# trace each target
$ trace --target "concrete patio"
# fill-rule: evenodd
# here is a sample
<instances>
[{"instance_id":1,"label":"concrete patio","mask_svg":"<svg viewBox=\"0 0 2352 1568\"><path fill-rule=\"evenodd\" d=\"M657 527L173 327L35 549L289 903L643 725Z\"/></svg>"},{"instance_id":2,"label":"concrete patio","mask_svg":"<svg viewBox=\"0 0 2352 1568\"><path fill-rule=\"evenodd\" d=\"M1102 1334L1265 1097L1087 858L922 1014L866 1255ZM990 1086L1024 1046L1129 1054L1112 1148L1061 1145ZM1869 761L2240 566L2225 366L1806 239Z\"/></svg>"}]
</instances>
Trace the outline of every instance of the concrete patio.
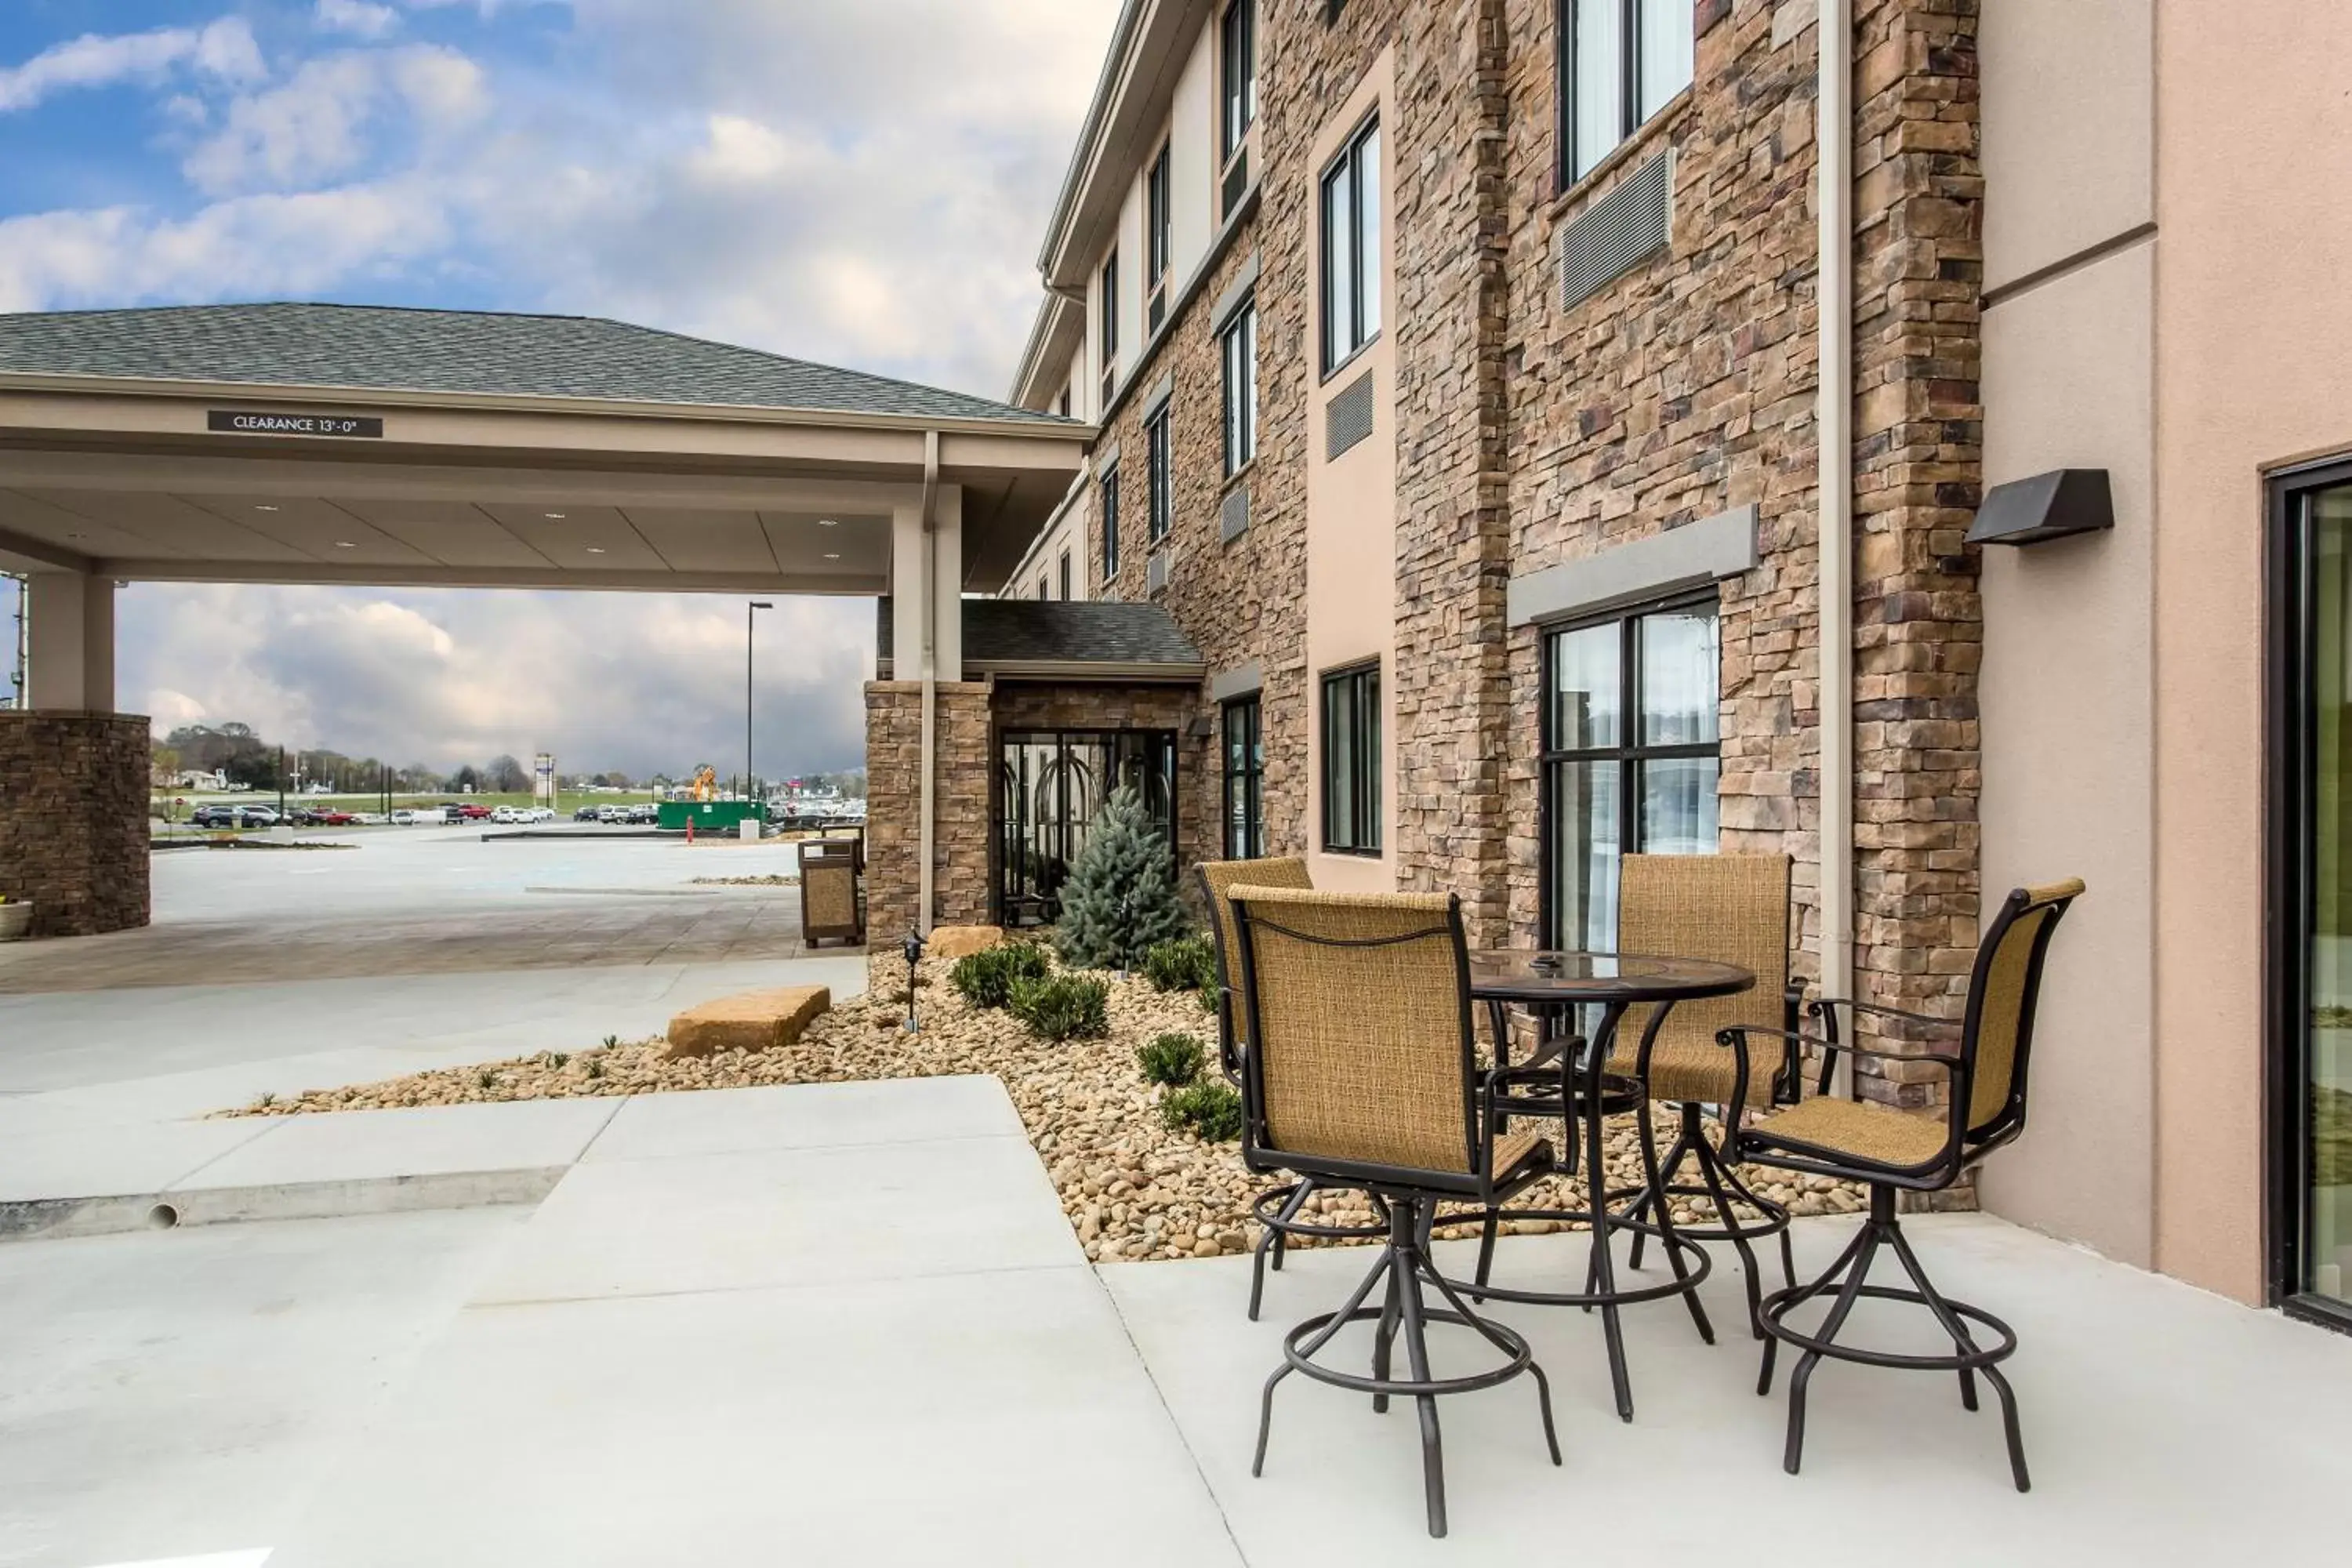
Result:
<instances>
[{"instance_id":1,"label":"concrete patio","mask_svg":"<svg viewBox=\"0 0 2352 1568\"><path fill-rule=\"evenodd\" d=\"M1609 1408L1598 1321L1575 1312L1507 1308L1553 1376L1566 1467L1545 1463L1529 1384L1451 1400L1443 1408L1454 1534L1423 1537L1412 1416L1294 1378L1281 1391L1265 1477L1246 1474L1258 1390L1288 1323L1335 1304L1369 1254L1306 1252L1270 1284L1265 1321L1244 1319L1246 1259L1088 1267L996 1081L976 1078L738 1090L589 1103L467 1107L474 1121L534 1111L594 1119L538 1131L562 1172L543 1201L399 1215L224 1225L0 1247L0 1299L13 1345L0 1370L0 1563L72 1568L244 1552L270 1566L715 1562L1282 1564L1464 1562L1498 1550L1613 1563L1710 1563L1738 1541L1798 1542L1821 1563L1907 1563L2211 1562L2242 1553L2252 1520L2267 1557L2331 1561L2343 1545L2341 1411L2352 1398L2352 1344L1979 1216L1920 1218L1916 1240L1951 1289L2009 1315L2025 1341L2014 1365L2037 1488L2009 1489L1994 1415L1964 1414L1948 1380L1828 1366L1816 1379L1805 1474L1780 1471L1780 1400L1756 1398L1748 1342L1703 1346L1670 1304L1628 1313L1638 1418L1624 1426ZM481 1136L436 1110L312 1119L353 1174ZM1580 1238L1508 1239L1502 1268L1523 1278L1570 1267ZM1826 1260L1846 1222L1800 1222L1799 1260ZM1738 1321L1738 1280L1726 1261L1706 1289L1718 1323ZM222 1156L282 1176L264 1140Z\"/></svg>"}]
</instances>

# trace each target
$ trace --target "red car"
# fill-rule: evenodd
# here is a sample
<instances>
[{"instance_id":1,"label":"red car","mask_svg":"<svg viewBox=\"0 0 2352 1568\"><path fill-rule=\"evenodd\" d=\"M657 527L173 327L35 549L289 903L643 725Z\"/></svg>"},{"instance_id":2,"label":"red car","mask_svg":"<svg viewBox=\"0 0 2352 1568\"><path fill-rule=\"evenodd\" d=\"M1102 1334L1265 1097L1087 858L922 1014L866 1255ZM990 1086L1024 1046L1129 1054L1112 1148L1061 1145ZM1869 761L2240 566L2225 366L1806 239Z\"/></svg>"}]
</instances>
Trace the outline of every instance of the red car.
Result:
<instances>
[{"instance_id":1,"label":"red car","mask_svg":"<svg viewBox=\"0 0 2352 1568\"><path fill-rule=\"evenodd\" d=\"M315 819L319 825L333 826L352 826L359 822L358 815L351 812L339 810L331 810L317 814Z\"/></svg>"},{"instance_id":2,"label":"red car","mask_svg":"<svg viewBox=\"0 0 2352 1568\"><path fill-rule=\"evenodd\" d=\"M490 817L493 808L477 804L462 804L451 805L446 808L455 816L463 820L479 820Z\"/></svg>"}]
</instances>

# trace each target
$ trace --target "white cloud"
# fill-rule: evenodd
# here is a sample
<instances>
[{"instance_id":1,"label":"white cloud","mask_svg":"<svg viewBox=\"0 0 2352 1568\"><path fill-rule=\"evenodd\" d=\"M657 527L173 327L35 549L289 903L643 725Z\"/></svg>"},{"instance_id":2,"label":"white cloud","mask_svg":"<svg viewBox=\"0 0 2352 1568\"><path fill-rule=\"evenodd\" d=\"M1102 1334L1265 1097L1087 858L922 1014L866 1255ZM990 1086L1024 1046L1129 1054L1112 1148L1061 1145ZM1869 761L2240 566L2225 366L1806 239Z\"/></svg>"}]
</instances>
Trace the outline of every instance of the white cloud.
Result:
<instances>
[{"instance_id":1,"label":"white cloud","mask_svg":"<svg viewBox=\"0 0 2352 1568\"><path fill-rule=\"evenodd\" d=\"M720 597L258 587L142 584L126 590L117 616L121 689L144 700L159 734L183 722L246 721L271 741L446 768L503 753L553 750L566 767L678 773L703 761L725 769L741 755L743 626L739 600ZM782 598L759 626L756 724L762 773L855 767L863 758L862 681L871 668L872 606L860 599Z\"/></svg>"},{"instance_id":2,"label":"white cloud","mask_svg":"<svg viewBox=\"0 0 2352 1568\"><path fill-rule=\"evenodd\" d=\"M364 0L317 0L313 22L320 30L341 33L367 39L382 37L399 25L400 16L391 6Z\"/></svg>"},{"instance_id":3,"label":"white cloud","mask_svg":"<svg viewBox=\"0 0 2352 1568\"><path fill-rule=\"evenodd\" d=\"M266 68L249 26L242 17L228 16L200 29L164 28L131 35L86 35L55 46L17 67L0 67L0 112L28 110L56 91L130 83L154 83L183 65L193 65L198 72L232 83L260 78Z\"/></svg>"},{"instance_id":4,"label":"white cloud","mask_svg":"<svg viewBox=\"0 0 2352 1568\"><path fill-rule=\"evenodd\" d=\"M213 204L185 220L166 220L127 207L44 214L0 220L0 311L93 306L161 298L184 300L253 299L321 294L428 254L447 240L447 216L430 189L415 182L393 182L291 195L255 195Z\"/></svg>"},{"instance_id":5,"label":"white cloud","mask_svg":"<svg viewBox=\"0 0 2352 1568\"><path fill-rule=\"evenodd\" d=\"M224 129L197 146L184 162L184 173L202 189L214 195L261 185L282 187L308 184L357 168L366 151L359 132L373 110L381 84L379 63L365 54L345 54L305 62L286 83L232 102Z\"/></svg>"},{"instance_id":6,"label":"white cloud","mask_svg":"<svg viewBox=\"0 0 2352 1568\"><path fill-rule=\"evenodd\" d=\"M437 133L465 128L478 121L490 108L487 79L479 65L456 49L436 46L422 46L395 52L388 58L393 82L424 127Z\"/></svg>"}]
</instances>

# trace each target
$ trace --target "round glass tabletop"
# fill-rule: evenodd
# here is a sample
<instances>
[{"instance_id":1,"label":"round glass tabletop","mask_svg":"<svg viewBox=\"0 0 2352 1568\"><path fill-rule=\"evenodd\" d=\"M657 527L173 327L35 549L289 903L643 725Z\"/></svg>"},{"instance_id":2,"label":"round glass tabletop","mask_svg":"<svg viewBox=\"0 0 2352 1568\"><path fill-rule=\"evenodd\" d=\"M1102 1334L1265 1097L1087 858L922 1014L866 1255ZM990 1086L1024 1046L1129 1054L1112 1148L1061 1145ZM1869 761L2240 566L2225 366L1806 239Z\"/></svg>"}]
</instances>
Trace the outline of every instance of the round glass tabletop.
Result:
<instances>
[{"instance_id":1,"label":"round glass tabletop","mask_svg":"<svg viewBox=\"0 0 2352 1568\"><path fill-rule=\"evenodd\" d=\"M1750 971L1732 964L1658 955L1520 949L1474 950L1468 957L1472 994L1482 998L1564 1002L1664 1001L1730 994L1752 988L1756 979Z\"/></svg>"}]
</instances>

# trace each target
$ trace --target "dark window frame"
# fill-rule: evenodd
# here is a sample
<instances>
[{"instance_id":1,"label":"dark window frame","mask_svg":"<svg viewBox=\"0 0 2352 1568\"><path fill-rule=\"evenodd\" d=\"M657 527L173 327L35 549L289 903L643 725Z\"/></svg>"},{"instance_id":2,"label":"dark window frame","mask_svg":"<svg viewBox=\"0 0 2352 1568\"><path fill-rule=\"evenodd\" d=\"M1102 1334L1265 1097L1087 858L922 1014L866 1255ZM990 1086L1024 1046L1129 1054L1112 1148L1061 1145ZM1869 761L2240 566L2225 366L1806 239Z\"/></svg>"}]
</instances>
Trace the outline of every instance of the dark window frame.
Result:
<instances>
[{"instance_id":1,"label":"dark window frame","mask_svg":"<svg viewBox=\"0 0 2352 1568\"><path fill-rule=\"evenodd\" d=\"M1101 514L1103 579L1107 584L1117 577L1119 559L1119 465L1115 461L1104 468L1098 480Z\"/></svg>"},{"instance_id":2,"label":"dark window frame","mask_svg":"<svg viewBox=\"0 0 2352 1568\"><path fill-rule=\"evenodd\" d=\"M1219 333L1221 365L1221 410L1223 474L1229 479L1254 462L1257 443L1258 390L1256 370L1256 308L1253 293L1233 310ZM1236 379L1241 394L1237 409Z\"/></svg>"},{"instance_id":3,"label":"dark window frame","mask_svg":"<svg viewBox=\"0 0 2352 1568\"><path fill-rule=\"evenodd\" d=\"M1264 761L1262 693L1254 692L1226 700L1221 706L1221 735L1223 748L1221 837L1226 859L1257 858L1265 854L1263 793ZM1235 731L1237 721L1244 726L1244 733L1237 738Z\"/></svg>"},{"instance_id":4,"label":"dark window frame","mask_svg":"<svg viewBox=\"0 0 2352 1568\"><path fill-rule=\"evenodd\" d=\"M1100 392L1103 407L1099 412L1107 412L1115 385L1118 346L1118 250L1114 246L1107 257L1100 276L1100 298L1097 323L1098 357L1100 363Z\"/></svg>"},{"instance_id":5,"label":"dark window frame","mask_svg":"<svg viewBox=\"0 0 2352 1568\"><path fill-rule=\"evenodd\" d=\"M1380 271L1386 259L1385 247L1378 247L1373 264L1366 267L1365 192L1367 176L1366 144L1374 143L1369 175L1375 206L1381 216L1387 212L1379 156L1386 151L1380 116L1376 110L1365 117L1318 175L1316 189L1318 248L1318 277L1321 374L1327 380L1380 340L1382 325ZM1341 180L1348 185L1349 266L1353 273L1347 302L1349 319L1344 344L1330 308L1333 283L1332 193ZM1369 227L1378 241L1378 216Z\"/></svg>"},{"instance_id":6,"label":"dark window frame","mask_svg":"<svg viewBox=\"0 0 2352 1568\"><path fill-rule=\"evenodd\" d=\"M1220 19L1219 33L1221 90L1220 118L1221 160L1227 165L1242 149L1257 115L1257 82L1255 55L1255 0L1231 0Z\"/></svg>"},{"instance_id":7,"label":"dark window frame","mask_svg":"<svg viewBox=\"0 0 2352 1568\"><path fill-rule=\"evenodd\" d=\"M1575 140L1576 0L1555 0L1556 74L1555 80L1556 189L1565 192L1585 176L1577 173L1578 159ZM1641 0L1618 0L1620 40L1617 79L1620 109L1618 135L1592 162L1595 168L1608 157L1610 151L1629 142L1654 116L1643 116L1640 104L1640 77L1643 34L1641 23Z\"/></svg>"},{"instance_id":8,"label":"dark window frame","mask_svg":"<svg viewBox=\"0 0 2352 1568\"><path fill-rule=\"evenodd\" d=\"M1149 414L1144 420L1147 468L1147 542L1157 545L1172 532L1172 461L1171 398Z\"/></svg>"},{"instance_id":9,"label":"dark window frame","mask_svg":"<svg viewBox=\"0 0 2352 1568\"><path fill-rule=\"evenodd\" d=\"M1642 742L1640 626L1649 616L1704 607L1721 614L1719 591L1712 588L1677 593L1599 613L1543 624L1539 629L1538 804L1538 941L1547 949L1580 947L1560 929L1557 854L1558 830L1552 805L1556 770L1581 762L1609 762L1617 765L1617 815L1621 856L1642 853L1641 779L1643 764L1656 760L1714 758L1721 764L1721 727L1715 741L1658 744ZM1618 670L1619 743L1610 747L1564 747L1558 744L1554 695L1558 640L1568 635L1612 625L1619 628ZM1721 671L1718 653L1717 699L1721 701Z\"/></svg>"},{"instance_id":10,"label":"dark window frame","mask_svg":"<svg viewBox=\"0 0 2352 1568\"><path fill-rule=\"evenodd\" d=\"M1382 753L1385 726L1381 710L1381 663L1377 658L1327 669L1318 678L1320 748L1319 789L1320 845L1325 853L1377 858L1382 853ZM1334 787L1341 766L1346 770L1352 807L1342 834L1335 835ZM1337 695L1354 719L1348 755L1342 760L1333 741Z\"/></svg>"},{"instance_id":11,"label":"dark window frame","mask_svg":"<svg viewBox=\"0 0 2352 1568\"><path fill-rule=\"evenodd\" d=\"M1074 597L1074 571L1072 552L1066 548L1061 552L1059 559L1059 574L1061 597L1066 603Z\"/></svg>"},{"instance_id":12,"label":"dark window frame","mask_svg":"<svg viewBox=\"0 0 2352 1568\"><path fill-rule=\"evenodd\" d=\"M2352 459L2338 457L2266 475L2264 500L2264 653L2263 972L2265 1232L2263 1242L2265 1302L2292 1318L2352 1332L2352 1305L2303 1288L2309 1238L2312 1139L2310 954L2313 912L2311 862L2315 824L2312 773L2320 738L2305 643L2315 614L2315 589L2305 562L2304 502L2325 490L2352 483Z\"/></svg>"},{"instance_id":13,"label":"dark window frame","mask_svg":"<svg viewBox=\"0 0 2352 1568\"><path fill-rule=\"evenodd\" d=\"M1146 291L1156 294L1164 287L1172 259L1172 187L1171 163L1172 141L1162 142L1146 174Z\"/></svg>"}]
</instances>

